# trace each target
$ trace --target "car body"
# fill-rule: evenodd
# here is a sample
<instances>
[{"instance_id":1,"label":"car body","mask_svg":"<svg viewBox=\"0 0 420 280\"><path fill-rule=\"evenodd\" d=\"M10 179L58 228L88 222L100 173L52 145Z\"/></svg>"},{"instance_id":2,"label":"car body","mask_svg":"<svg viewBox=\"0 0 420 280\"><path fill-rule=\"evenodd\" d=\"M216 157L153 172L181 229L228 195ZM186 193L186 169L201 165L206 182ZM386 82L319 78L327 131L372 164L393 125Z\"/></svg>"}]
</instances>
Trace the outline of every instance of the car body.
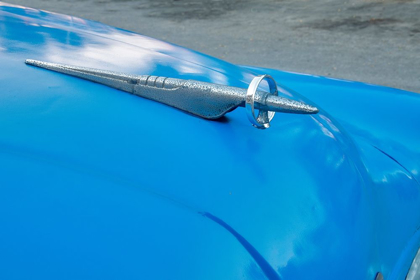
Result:
<instances>
[{"instance_id":1,"label":"car body","mask_svg":"<svg viewBox=\"0 0 420 280\"><path fill-rule=\"evenodd\" d=\"M234 65L175 45L87 20L8 4L0 4L0 269L0 279L375 279L380 272L386 280L405 278L420 245L420 98L419 94L373 85L269 69ZM24 65L27 58L134 74L144 74L196 80L245 88L254 77L261 74L270 74L281 87L289 89L290 98L316 105L321 111L315 115L277 114L268 130L259 130L251 126L240 107L216 122L195 117L160 103L137 97L96 83Z\"/></svg>"}]
</instances>

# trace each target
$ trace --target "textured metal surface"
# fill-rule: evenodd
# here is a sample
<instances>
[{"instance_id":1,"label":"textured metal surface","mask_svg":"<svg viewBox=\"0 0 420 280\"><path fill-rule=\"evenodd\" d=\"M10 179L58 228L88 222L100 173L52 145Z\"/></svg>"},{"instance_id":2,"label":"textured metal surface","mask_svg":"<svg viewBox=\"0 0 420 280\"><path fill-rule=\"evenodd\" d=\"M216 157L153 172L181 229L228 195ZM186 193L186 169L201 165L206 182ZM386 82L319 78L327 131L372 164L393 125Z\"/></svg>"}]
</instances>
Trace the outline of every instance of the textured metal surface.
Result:
<instances>
[{"instance_id":1,"label":"textured metal surface","mask_svg":"<svg viewBox=\"0 0 420 280\"><path fill-rule=\"evenodd\" d=\"M246 95L246 89L191 80L184 80L172 78L146 75L134 75L89 68L59 64L27 59L25 63L31 65L66 74L112 87L121 90L180 109L192 114L208 119L217 119L239 106L244 106ZM263 112L270 111L300 114L313 114L319 112L316 107L297 101L275 95L270 95L266 92L258 91L255 90L254 99L256 108Z\"/></svg>"},{"instance_id":2,"label":"textured metal surface","mask_svg":"<svg viewBox=\"0 0 420 280\"><path fill-rule=\"evenodd\" d=\"M406 280L420 280L420 249L419 249L412 263L409 271L407 275Z\"/></svg>"},{"instance_id":3,"label":"textured metal surface","mask_svg":"<svg viewBox=\"0 0 420 280\"><path fill-rule=\"evenodd\" d=\"M383 273L378 272L375 278L375 280L384 280L384 278L382 274Z\"/></svg>"},{"instance_id":4,"label":"textured metal surface","mask_svg":"<svg viewBox=\"0 0 420 280\"><path fill-rule=\"evenodd\" d=\"M240 67L170 44L96 23L67 16L0 4L0 214L0 279L198 279L202 280L225 279L245 280L280 279L352 279L373 280L379 270L386 280L404 280L420 244L420 129L420 96L412 93L376 86L266 69ZM122 72L196 80L245 88L255 76L267 73L291 94L289 98L315 104L321 112L311 115L284 114L273 119L270 129L262 132L250 126L243 108L238 108L219 121L209 121L193 117L156 102L51 71L36 70L22 63L28 57L43 61L54 61Z\"/></svg>"}]
</instances>

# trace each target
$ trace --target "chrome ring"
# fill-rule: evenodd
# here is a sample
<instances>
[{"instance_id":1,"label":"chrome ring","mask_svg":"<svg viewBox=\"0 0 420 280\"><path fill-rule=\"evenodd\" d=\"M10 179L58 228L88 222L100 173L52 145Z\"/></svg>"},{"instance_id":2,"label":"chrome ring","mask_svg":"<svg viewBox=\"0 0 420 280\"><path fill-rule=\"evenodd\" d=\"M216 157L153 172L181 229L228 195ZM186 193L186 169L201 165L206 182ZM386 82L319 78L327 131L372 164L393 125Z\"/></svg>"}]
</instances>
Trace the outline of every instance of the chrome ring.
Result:
<instances>
[{"instance_id":1,"label":"chrome ring","mask_svg":"<svg viewBox=\"0 0 420 280\"><path fill-rule=\"evenodd\" d=\"M261 75L254 78L249 85L246 96L245 105L247 116L249 120L252 124L255 127L263 129L270 127L270 122L275 115L275 111L266 111L260 110L257 117L255 116L254 103L255 99L255 95L257 91L259 85L265 78L267 81L269 86L270 94L278 95L277 85L274 79L269 75Z\"/></svg>"}]
</instances>

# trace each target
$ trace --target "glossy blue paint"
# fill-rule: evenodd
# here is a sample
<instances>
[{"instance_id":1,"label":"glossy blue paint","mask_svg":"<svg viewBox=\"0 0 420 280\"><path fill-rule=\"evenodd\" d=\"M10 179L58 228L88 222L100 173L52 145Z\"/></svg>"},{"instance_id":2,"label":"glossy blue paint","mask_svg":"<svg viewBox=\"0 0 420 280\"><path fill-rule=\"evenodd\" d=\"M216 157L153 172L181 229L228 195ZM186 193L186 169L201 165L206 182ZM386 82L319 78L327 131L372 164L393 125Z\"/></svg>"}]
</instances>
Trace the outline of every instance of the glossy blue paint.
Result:
<instances>
[{"instance_id":1,"label":"glossy blue paint","mask_svg":"<svg viewBox=\"0 0 420 280\"><path fill-rule=\"evenodd\" d=\"M416 94L370 85L265 69L240 67L173 45L90 21L1 3L0 13L0 188L0 278L5 279L364 279L373 279L379 270L388 279L403 279L420 243L419 129L420 99ZM269 73L281 84L297 92L292 98L308 100L323 109L315 116L278 114L267 131L257 130L250 125L241 107L219 121L209 121L194 117L164 105L124 93L107 87L53 72L29 67L23 63L26 58L132 73L188 78L243 87L258 73Z\"/></svg>"}]
</instances>

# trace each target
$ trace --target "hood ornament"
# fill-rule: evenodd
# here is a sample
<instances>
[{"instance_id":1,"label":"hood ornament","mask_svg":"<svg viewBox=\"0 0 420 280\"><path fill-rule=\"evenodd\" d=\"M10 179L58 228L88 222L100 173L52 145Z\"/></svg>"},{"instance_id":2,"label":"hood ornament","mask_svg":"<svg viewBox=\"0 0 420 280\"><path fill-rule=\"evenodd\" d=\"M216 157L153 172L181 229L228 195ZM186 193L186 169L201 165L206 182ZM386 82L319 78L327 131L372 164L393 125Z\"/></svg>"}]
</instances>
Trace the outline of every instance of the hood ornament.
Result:
<instances>
[{"instance_id":1,"label":"hood ornament","mask_svg":"<svg viewBox=\"0 0 420 280\"><path fill-rule=\"evenodd\" d=\"M247 89L216 84L198 81L146 75L133 75L103 70L45 62L29 59L24 63L84 79L111 87L171 106L206 119L218 119L239 106L245 107L248 118L254 127L261 128L268 128L271 120L276 112L303 114L316 114L319 109L305 103L278 96L277 84L271 76L267 75L258 76L253 79ZM271 92L258 91L258 86L263 80L267 80ZM255 116L255 109L259 109L259 113Z\"/></svg>"}]
</instances>

